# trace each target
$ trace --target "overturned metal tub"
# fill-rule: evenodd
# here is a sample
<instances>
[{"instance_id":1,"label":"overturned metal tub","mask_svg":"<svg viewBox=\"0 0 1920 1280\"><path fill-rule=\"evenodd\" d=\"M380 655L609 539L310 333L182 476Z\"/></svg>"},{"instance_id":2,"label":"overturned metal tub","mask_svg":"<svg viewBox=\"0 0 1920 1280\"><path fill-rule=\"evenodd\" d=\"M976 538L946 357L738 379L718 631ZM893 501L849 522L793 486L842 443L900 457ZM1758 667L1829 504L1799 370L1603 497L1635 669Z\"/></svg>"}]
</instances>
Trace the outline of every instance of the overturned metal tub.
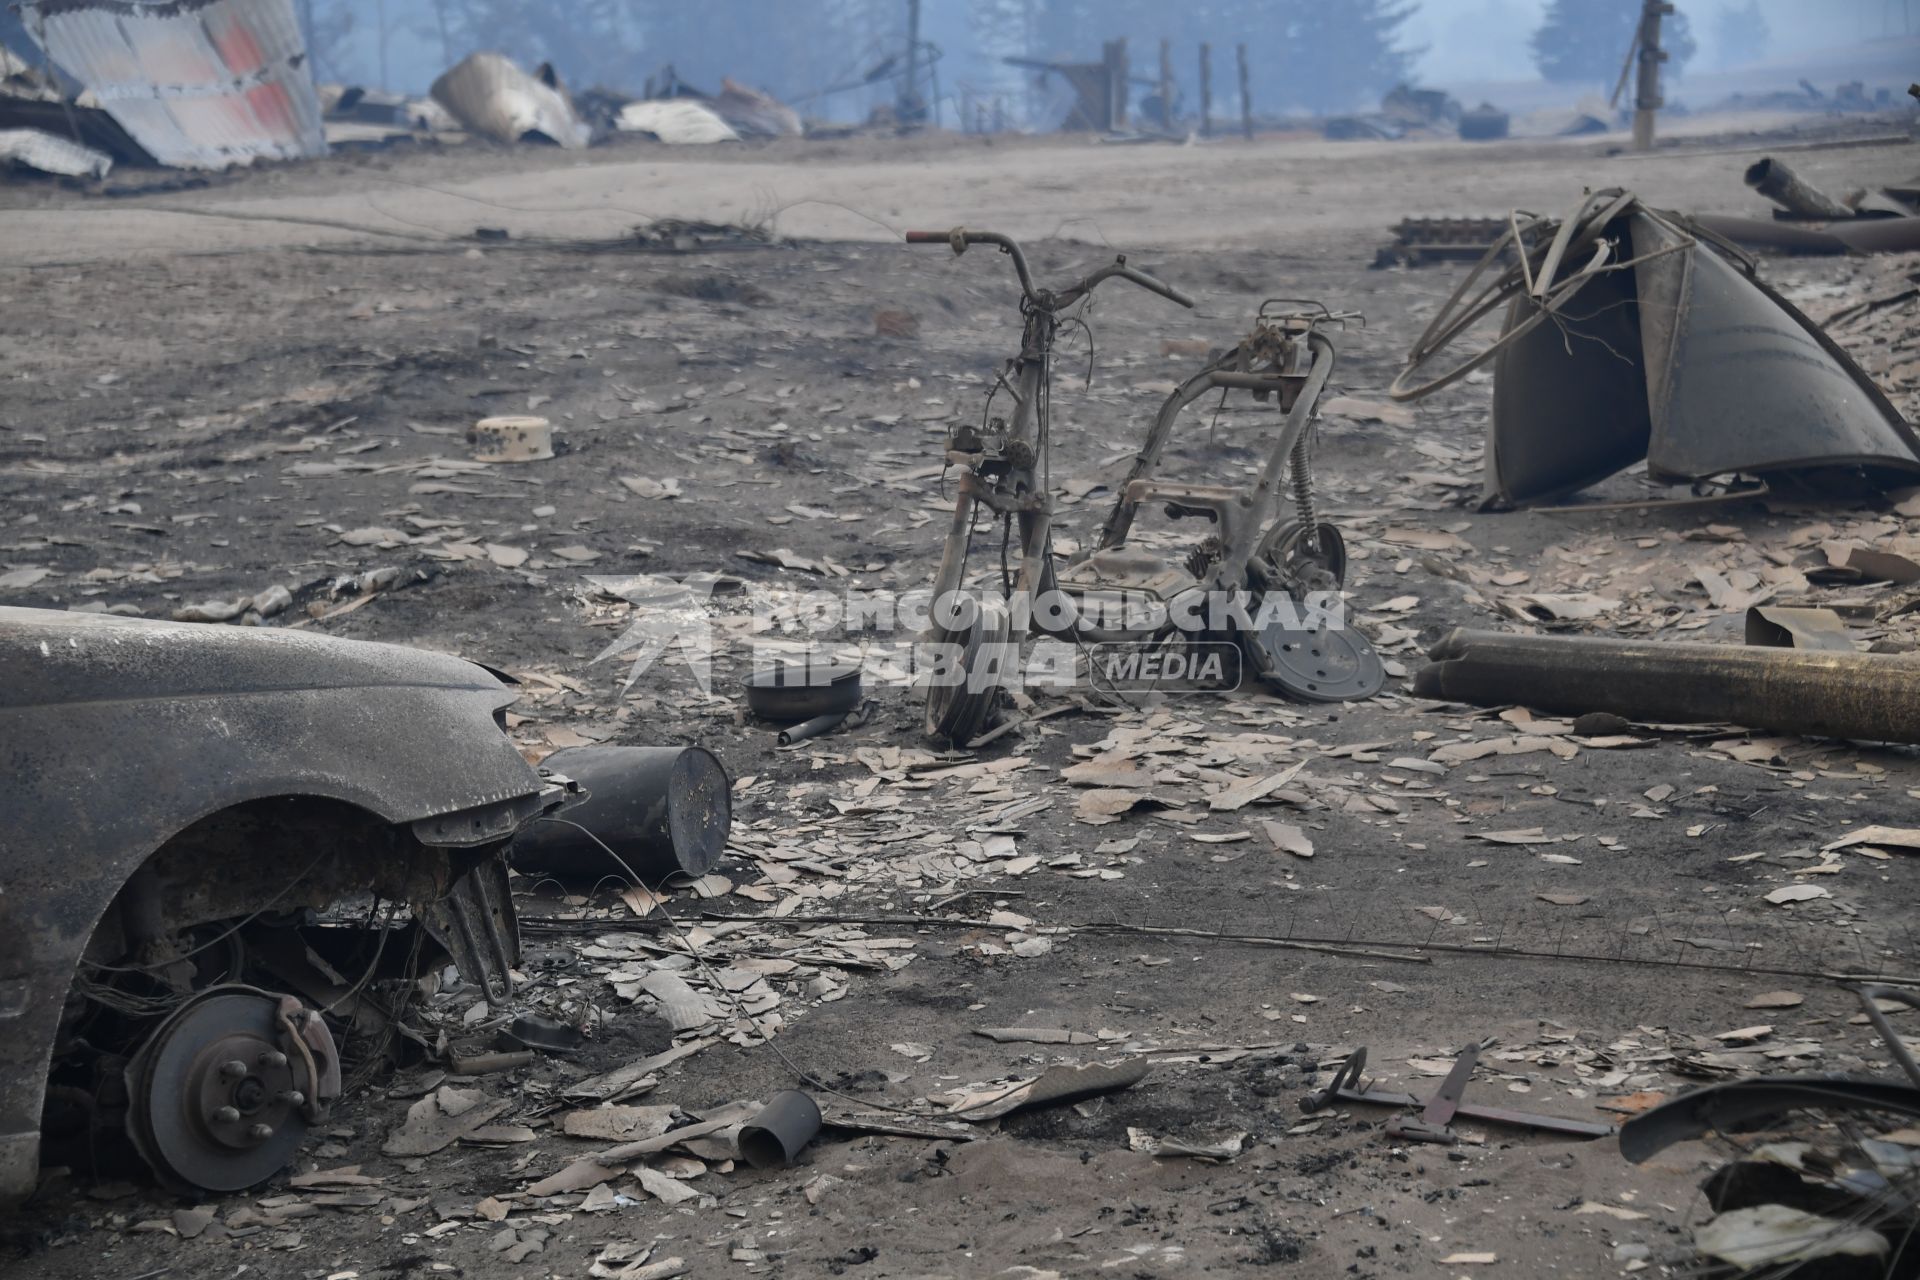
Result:
<instances>
[{"instance_id":1,"label":"overturned metal tub","mask_svg":"<svg viewBox=\"0 0 1920 1280\"><path fill-rule=\"evenodd\" d=\"M677 874L699 877L710 871L724 853L730 829L730 780L718 759L700 747L657 747L595 746L563 749L548 756L542 765L550 772L568 777L587 793L587 799L559 815L529 825L515 840L510 859L517 870L575 879L636 878L652 887Z\"/></svg>"}]
</instances>

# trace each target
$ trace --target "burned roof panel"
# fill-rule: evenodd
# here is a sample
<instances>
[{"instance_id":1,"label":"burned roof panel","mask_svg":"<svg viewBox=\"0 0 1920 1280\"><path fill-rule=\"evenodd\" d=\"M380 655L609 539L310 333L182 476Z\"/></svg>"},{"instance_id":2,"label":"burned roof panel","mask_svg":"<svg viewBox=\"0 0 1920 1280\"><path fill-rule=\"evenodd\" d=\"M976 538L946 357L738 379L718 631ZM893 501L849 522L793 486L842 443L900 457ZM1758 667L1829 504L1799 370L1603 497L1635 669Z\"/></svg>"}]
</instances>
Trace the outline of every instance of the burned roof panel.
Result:
<instances>
[{"instance_id":1,"label":"burned roof panel","mask_svg":"<svg viewBox=\"0 0 1920 1280\"><path fill-rule=\"evenodd\" d=\"M171 0L163 4L136 0L31 0L22 6L27 27L54 60L82 83L161 164L190 168L220 168L261 158L286 159L322 155L326 149L319 105L293 0Z\"/></svg>"}]
</instances>

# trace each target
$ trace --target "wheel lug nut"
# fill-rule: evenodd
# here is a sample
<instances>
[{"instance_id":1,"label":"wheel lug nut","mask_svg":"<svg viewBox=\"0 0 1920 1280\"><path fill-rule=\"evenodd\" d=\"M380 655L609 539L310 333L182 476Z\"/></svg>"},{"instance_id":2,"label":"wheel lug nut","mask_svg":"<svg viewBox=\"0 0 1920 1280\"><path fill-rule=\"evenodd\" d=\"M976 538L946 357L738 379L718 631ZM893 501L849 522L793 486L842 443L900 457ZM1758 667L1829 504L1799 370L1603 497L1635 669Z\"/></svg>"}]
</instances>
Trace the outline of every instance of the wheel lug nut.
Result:
<instances>
[{"instance_id":1,"label":"wheel lug nut","mask_svg":"<svg viewBox=\"0 0 1920 1280\"><path fill-rule=\"evenodd\" d=\"M284 1067L288 1061L287 1055L276 1050L269 1050L260 1054L258 1060L260 1064L272 1068Z\"/></svg>"},{"instance_id":2,"label":"wheel lug nut","mask_svg":"<svg viewBox=\"0 0 1920 1280\"><path fill-rule=\"evenodd\" d=\"M303 1106L306 1100L303 1093L298 1090L289 1090L278 1095L278 1100L294 1107Z\"/></svg>"},{"instance_id":3,"label":"wheel lug nut","mask_svg":"<svg viewBox=\"0 0 1920 1280\"><path fill-rule=\"evenodd\" d=\"M257 1141L263 1141L273 1136L274 1131L270 1125L260 1123L252 1126L247 1133L250 1138Z\"/></svg>"},{"instance_id":4,"label":"wheel lug nut","mask_svg":"<svg viewBox=\"0 0 1920 1280\"><path fill-rule=\"evenodd\" d=\"M218 1122L228 1124L237 1123L241 1117L237 1108L227 1104L216 1109L213 1114L213 1119Z\"/></svg>"},{"instance_id":5,"label":"wheel lug nut","mask_svg":"<svg viewBox=\"0 0 1920 1280\"><path fill-rule=\"evenodd\" d=\"M229 1080L237 1080L245 1076L248 1072L247 1064L243 1061L237 1059L227 1061L221 1064L219 1072L222 1077Z\"/></svg>"}]
</instances>

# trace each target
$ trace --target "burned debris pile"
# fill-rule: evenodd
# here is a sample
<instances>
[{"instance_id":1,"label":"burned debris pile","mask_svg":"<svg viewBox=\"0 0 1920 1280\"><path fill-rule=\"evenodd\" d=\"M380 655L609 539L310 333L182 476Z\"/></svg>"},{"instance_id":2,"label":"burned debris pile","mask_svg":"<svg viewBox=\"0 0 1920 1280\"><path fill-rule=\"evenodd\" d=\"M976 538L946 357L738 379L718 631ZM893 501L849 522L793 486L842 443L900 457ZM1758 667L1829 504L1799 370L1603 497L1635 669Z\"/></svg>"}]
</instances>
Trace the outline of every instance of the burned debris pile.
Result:
<instances>
[{"instance_id":1,"label":"burned debris pile","mask_svg":"<svg viewBox=\"0 0 1920 1280\"><path fill-rule=\"evenodd\" d=\"M528 36L472 52L447 35L413 95L347 82L279 2L45 0L24 28L48 56L0 65L0 155L68 178L9 193L43 223L78 207L193 226L189 237L90 258L41 230L44 261L0 279L15 325L0 432L0 1116L0 1266L25 1272L565 1275L1238 1273L1916 1275L1915 857L1920 855L1920 254L1898 251L1920 208L1884 119L1822 122L1848 146L1672 138L1655 158L1617 154L1660 103L1656 33L1633 32L1636 100L1527 110L1495 86L1450 96L1396 66L1325 114L1252 109L1267 46L1203 46L1200 101L1086 24L994 45L966 83L915 22L841 58L850 72L786 103L707 63L592 65ZM325 149L391 149L241 178L150 178L149 185L253 186L253 200L109 201L135 165L300 164ZM1068 140L942 137L960 103L966 131L1071 127ZM803 232L774 222L804 194L832 212ZM183 217L216 204L293 234ZM351 200L387 215L391 235L334 217ZM457 206L459 232L407 223ZM1503 208L1545 191L1561 212Z\"/></svg>"}]
</instances>

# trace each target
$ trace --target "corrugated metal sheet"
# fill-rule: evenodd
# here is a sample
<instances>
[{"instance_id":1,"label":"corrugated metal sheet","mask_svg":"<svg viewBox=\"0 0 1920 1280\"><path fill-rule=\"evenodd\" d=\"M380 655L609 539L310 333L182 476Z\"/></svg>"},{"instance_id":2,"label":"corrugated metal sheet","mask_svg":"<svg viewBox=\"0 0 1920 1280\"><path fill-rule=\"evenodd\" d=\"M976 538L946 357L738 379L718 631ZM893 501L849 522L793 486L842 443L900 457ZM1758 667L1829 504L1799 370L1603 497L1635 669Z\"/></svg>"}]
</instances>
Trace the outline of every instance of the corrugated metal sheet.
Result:
<instances>
[{"instance_id":1,"label":"corrugated metal sheet","mask_svg":"<svg viewBox=\"0 0 1920 1280\"><path fill-rule=\"evenodd\" d=\"M323 155L326 149L320 109L293 0L27 0L21 7L27 28L61 67L71 74L162 164L187 168L221 168L262 158L288 159Z\"/></svg>"},{"instance_id":2,"label":"corrugated metal sheet","mask_svg":"<svg viewBox=\"0 0 1920 1280\"><path fill-rule=\"evenodd\" d=\"M0 168L7 162L17 163L47 173L67 176L104 178L113 165L112 159L102 152L36 129L0 129Z\"/></svg>"}]
</instances>

